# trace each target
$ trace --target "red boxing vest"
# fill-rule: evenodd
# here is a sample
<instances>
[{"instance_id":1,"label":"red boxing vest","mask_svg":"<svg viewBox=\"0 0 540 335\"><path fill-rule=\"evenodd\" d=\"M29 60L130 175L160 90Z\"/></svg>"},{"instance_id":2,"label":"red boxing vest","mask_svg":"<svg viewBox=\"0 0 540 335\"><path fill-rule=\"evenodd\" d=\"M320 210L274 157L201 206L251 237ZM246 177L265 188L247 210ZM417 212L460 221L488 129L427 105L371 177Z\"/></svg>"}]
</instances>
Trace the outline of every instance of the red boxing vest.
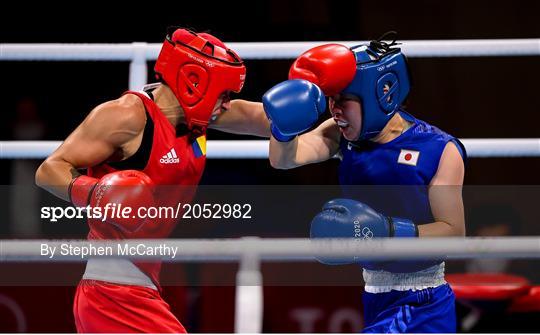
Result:
<instances>
[{"instance_id":1,"label":"red boxing vest","mask_svg":"<svg viewBox=\"0 0 540 335\"><path fill-rule=\"evenodd\" d=\"M157 206L167 206L176 208L178 203L184 204L191 202L195 194L197 186L204 170L206 159L206 134L201 136L194 140L190 139L189 133L181 137L176 137L176 130L153 101L145 95L138 92L129 91L124 94L133 94L139 97L142 101L148 114L154 123L154 129L151 153L145 167L142 171L152 179L156 186L155 197ZM168 237L181 218L159 218L159 219L151 220L135 233L128 233L113 225L98 219L87 219L90 229L88 240L115 239L156 239ZM159 288L159 274L162 262L134 262ZM105 163L88 169L88 176L98 178L117 170ZM181 217L182 210L178 213Z\"/></svg>"}]
</instances>

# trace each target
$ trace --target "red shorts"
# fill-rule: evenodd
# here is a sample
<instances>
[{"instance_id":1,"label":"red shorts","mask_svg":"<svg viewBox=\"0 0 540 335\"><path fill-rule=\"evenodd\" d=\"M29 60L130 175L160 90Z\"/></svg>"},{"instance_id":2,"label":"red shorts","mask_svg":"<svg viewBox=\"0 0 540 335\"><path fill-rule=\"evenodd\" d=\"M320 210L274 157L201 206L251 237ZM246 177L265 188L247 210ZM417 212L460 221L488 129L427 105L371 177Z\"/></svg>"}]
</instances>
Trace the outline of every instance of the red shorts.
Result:
<instances>
[{"instance_id":1,"label":"red shorts","mask_svg":"<svg viewBox=\"0 0 540 335\"><path fill-rule=\"evenodd\" d=\"M99 281L83 279L79 284L76 292L73 310L78 333L186 333L185 329L175 316L171 313L169 305L163 300L158 292L150 288L138 286L121 285Z\"/></svg>"}]
</instances>

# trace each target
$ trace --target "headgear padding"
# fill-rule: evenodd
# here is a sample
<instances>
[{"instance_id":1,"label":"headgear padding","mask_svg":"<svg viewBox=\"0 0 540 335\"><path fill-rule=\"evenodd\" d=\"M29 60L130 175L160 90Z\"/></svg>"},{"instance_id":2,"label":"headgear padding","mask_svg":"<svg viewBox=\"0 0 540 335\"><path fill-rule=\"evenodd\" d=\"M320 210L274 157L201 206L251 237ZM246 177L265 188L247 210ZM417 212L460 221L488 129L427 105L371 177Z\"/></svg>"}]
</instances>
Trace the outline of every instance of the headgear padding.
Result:
<instances>
[{"instance_id":1,"label":"headgear padding","mask_svg":"<svg viewBox=\"0 0 540 335\"><path fill-rule=\"evenodd\" d=\"M205 132L217 100L225 91L241 92L245 79L246 69L240 57L233 51L227 48L224 43L212 35L204 33L199 34L187 29L179 28L168 34L164 42L154 68L157 77L170 87L184 111L187 125L190 130L196 134Z\"/></svg>"},{"instance_id":2,"label":"headgear padding","mask_svg":"<svg viewBox=\"0 0 540 335\"><path fill-rule=\"evenodd\" d=\"M357 68L354 78L350 84L341 93L351 94L360 98L362 105L362 125L359 140L370 139L377 135L385 126L408 96L410 88L410 80L405 57L402 53L400 48L394 48L395 42L388 44L380 40L372 42L368 45L362 45L351 48L356 58Z\"/></svg>"}]
</instances>

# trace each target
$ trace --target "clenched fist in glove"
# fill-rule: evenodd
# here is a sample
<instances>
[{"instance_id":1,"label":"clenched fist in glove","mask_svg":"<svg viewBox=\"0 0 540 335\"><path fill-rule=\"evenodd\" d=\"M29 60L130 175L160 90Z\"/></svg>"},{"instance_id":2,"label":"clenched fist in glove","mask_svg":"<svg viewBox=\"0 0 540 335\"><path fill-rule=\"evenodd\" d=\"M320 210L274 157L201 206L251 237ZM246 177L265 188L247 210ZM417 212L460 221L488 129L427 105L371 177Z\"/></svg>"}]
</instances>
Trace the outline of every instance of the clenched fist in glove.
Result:
<instances>
[{"instance_id":1,"label":"clenched fist in glove","mask_svg":"<svg viewBox=\"0 0 540 335\"><path fill-rule=\"evenodd\" d=\"M108 203L113 204L120 205L124 208L131 207L131 212L128 218L121 217L117 215L107 218L107 222L113 224L122 230L128 232L136 232L147 220L138 216L138 209L142 207L148 208L155 206L154 194L154 182L145 173L134 170L125 170L110 173L99 179L83 175L76 178L71 182L69 189L69 193L71 201L74 205L81 207L99 207L104 208Z\"/></svg>"},{"instance_id":2,"label":"clenched fist in glove","mask_svg":"<svg viewBox=\"0 0 540 335\"><path fill-rule=\"evenodd\" d=\"M289 79L302 79L307 80L319 86L326 96L332 96L338 94L346 88L352 81L356 73L356 59L352 51L346 46L339 44L325 44L313 48L300 55L294 62L289 71Z\"/></svg>"},{"instance_id":3,"label":"clenched fist in glove","mask_svg":"<svg viewBox=\"0 0 540 335\"><path fill-rule=\"evenodd\" d=\"M264 109L271 122L271 133L276 140L283 142L287 142L293 139L299 134L304 132L313 126L326 109L326 100L321 90L317 85L305 80L288 80L273 87L265 93L262 100Z\"/></svg>"},{"instance_id":4,"label":"clenched fist in glove","mask_svg":"<svg viewBox=\"0 0 540 335\"><path fill-rule=\"evenodd\" d=\"M310 235L312 239L329 238L348 238L360 240L368 240L373 238L388 237L417 237L418 233L417 226L411 221L406 219L386 217L361 202L350 199L334 199L325 204L322 211L312 219ZM334 258L319 257L318 260L322 263L332 265L357 263L356 257ZM373 269L380 269L383 262L363 262L359 262L364 268Z\"/></svg>"}]
</instances>

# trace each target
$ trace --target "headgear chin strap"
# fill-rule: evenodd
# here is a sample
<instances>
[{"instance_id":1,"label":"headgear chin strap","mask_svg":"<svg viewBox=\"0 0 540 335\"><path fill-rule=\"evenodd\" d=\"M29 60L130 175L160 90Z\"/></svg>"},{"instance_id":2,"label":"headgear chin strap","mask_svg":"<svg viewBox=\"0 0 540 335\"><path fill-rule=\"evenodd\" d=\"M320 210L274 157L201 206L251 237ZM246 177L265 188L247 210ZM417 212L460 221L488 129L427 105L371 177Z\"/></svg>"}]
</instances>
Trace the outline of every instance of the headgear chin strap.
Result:
<instances>
[{"instance_id":1,"label":"headgear chin strap","mask_svg":"<svg viewBox=\"0 0 540 335\"><path fill-rule=\"evenodd\" d=\"M199 34L187 29L180 28L172 30L168 33L156 62L155 67L156 77L166 83L173 92L184 111L188 129L197 136L205 132L217 100L225 91L241 92L245 79L246 69L241 59L235 52L228 48L218 39L211 35L203 33Z\"/></svg>"},{"instance_id":2,"label":"headgear chin strap","mask_svg":"<svg viewBox=\"0 0 540 335\"><path fill-rule=\"evenodd\" d=\"M385 126L408 96L410 88L410 80L405 56L401 53L401 49L393 47L397 44L394 39L390 44L381 40L390 33L386 33L380 39L372 41L367 45L361 45L350 48L356 57L357 67L355 76L352 81L341 93L352 94L360 98L362 105L362 125L359 140L365 140L375 137Z\"/></svg>"}]
</instances>

